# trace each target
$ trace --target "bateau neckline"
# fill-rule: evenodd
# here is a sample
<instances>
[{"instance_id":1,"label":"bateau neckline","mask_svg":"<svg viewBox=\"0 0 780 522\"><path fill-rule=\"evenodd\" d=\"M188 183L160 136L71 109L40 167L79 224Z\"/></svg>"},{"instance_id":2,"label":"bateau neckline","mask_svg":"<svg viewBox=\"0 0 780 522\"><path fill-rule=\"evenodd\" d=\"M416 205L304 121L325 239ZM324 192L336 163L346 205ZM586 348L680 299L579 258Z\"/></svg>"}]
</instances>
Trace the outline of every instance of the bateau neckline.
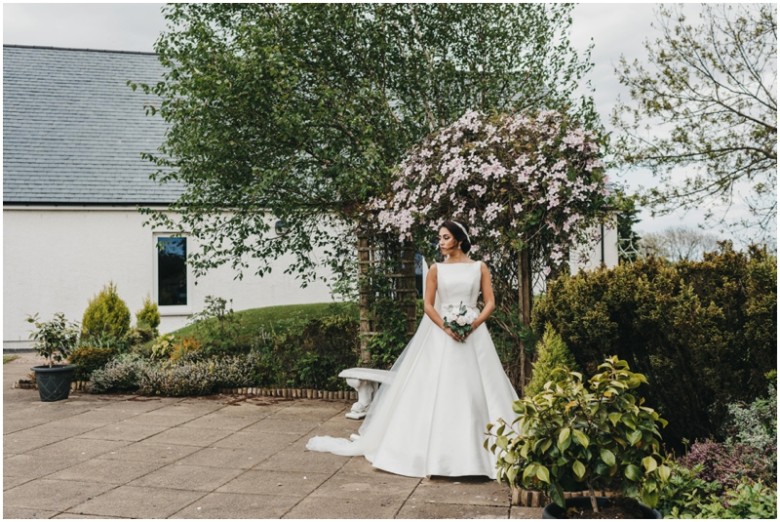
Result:
<instances>
[{"instance_id":1,"label":"bateau neckline","mask_svg":"<svg viewBox=\"0 0 780 522\"><path fill-rule=\"evenodd\" d=\"M470 265L477 264L480 262L478 261L473 261L471 262L464 262L450 263L442 262L436 264L447 265Z\"/></svg>"}]
</instances>

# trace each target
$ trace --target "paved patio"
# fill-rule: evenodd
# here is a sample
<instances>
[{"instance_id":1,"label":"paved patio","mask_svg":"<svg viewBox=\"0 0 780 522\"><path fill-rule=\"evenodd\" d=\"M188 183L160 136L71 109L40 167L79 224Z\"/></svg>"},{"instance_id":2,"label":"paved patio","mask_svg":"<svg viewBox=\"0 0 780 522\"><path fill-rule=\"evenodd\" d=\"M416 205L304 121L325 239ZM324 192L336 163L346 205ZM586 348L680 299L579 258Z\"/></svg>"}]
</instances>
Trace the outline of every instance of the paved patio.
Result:
<instances>
[{"instance_id":1,"label":"paved patio","mask_svg":"<svg viewBox=\"0 0 780 522\"><path fill-rule=\"evenodd\" d=\"M93 395L77 392L64 402L40 403L37 390L12 389L13 383L28 375L30 367L39 363L34 354L23 354L21 358L3 366L3 431L4 437L3 518L288 518L299 519L334 518L541 518L541 509L510 506L508 488L481 477L412 479L375 470L361 457L344 457L305 451L305 443L312 434L346 436L356 431L359 423L343 417L350 404L343 401L218 396L203 398L153 398L128 395Z\"/></svg>"}]
</instances>

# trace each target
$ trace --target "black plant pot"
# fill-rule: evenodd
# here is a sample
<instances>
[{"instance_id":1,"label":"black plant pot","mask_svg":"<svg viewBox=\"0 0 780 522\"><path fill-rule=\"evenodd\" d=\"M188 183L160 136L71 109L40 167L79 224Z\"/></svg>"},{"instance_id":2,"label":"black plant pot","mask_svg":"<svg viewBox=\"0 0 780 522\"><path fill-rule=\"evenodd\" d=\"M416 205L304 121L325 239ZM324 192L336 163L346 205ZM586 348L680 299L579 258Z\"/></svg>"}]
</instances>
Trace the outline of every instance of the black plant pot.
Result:
<instances>
[{"instance_id":1,"label":"black plant pot","mask_svg":"<svg viewBox=\"0 0 780 522\"><path fill-rule=\"evenodd\" d=\"M591 502L589 497L578 497L574 498L566 499L567 508L562 508L556 504L548 504L544 509L542 515L542 519L562 519L567 518L565 509L573 507L583 508L587 510L591 510ZM636 504L643 515L635 518L654 519L662 519L661 512L638 503ZM613 499L605 497L597 497L597 503L600 509L611 505Z\"/></svg>"},{"instance_id":2,"label":"black plant pot","mask_svg":"<svg viewBox=\"0 0 780 522\"><path fill-rule=\"evenodd\" d=\"M64 400L68 398L73 377L76 369L76 365L56 365L52 367L46 366L37 366L32 368L36 375L36 383L38 388L41 402L50 402Z\"/></svg>"}]
</instances>

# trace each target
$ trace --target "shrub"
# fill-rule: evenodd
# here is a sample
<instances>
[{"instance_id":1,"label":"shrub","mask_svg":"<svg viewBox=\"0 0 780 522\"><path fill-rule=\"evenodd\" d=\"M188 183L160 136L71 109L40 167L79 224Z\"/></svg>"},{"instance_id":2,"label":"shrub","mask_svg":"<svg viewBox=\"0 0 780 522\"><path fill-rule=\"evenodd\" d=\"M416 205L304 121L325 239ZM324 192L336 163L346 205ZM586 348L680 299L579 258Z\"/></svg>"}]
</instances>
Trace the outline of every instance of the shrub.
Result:
<instances>
[{"instance_id":1,"label":"shrub","mask_svg":"<svg viewBox=\"0 0 780 522\"><path fill-rule=\"evenodd\" d=\"M103 348L88 346L80 346L73 351L70 355L69 362L77 366L75 373L75 379L78 381L88 381L94 371L101 369L116 355L116 351L109 348Z\"/></svg>"},{"instance_id":2,"label":"shrub","mask_svg":"<svg viewBox=\"0 0 780 522\"><path fill-rule=\"evenodd\" d=\"M695 518L701 511L703 502L713 494L721 491L721 486L717 483L705 481L698 476L701 469L697 468L690 469L673 462L669 463L673 471L669 481L664 484L659 495L660 500L656 508L665 518Z\"/></svg>"},{"instance_id":3,"label":"shrub","mask_svg":"<svg viewBox=\"0 0 780 522\"><path fill-rule=\"evenodd\" d=\"M134 392L138 390L139 386L139 377L149 363L135 354L121 354L104 366L104 368L94 371L90 378L90 390L96 393L123 392Z\"/></svg>"},{"instance_id":4,"label":"shrub","mask_svg":"<svg viewBox=\"0 0 780 522\"><path fill-rule=\"evenodd\" d=\"M194 324L198 339L201 343L206 355L223 355L246 351L247 347L243 347L239 341L240 327L240 320L233 310L228 307L228 301L222 298L209 295L205 297L205 305L204 310L194 315L191 319L191 324Z\"/></svg>"},{"instance_id":5,"label":"shrub","mask_svg":"<svg viewBox=\"0 0 780 522\"><path fill-rule=\"evenodd\" d=\"M82 342L105 347L110 346L124 345L124 339L130 328L131 315L127 306L119 296L115 284L111 281L102 291L90 301L84 313L82 321Z\"/></svg>"},{"instance_id":6,"label":"shrub","mask_svg":"<svg viewBox=\"0 0 780 522\"><path fill-rule=\"evenodd\" d=\"M137 325L139 329L151 329L157 336L157 329L160 323L160 315L158 306L147 296L144 300L142 309L136 312Z\"/></svg>"},{"instance_id":7,"label":"shrub","mask_svg":"<svg viewBox=\"0 0 780 522\"><path fill-rule=\"evenodd\" d=\"M558 333L553 329L551 324L548 323L545 328L544 334L538 343L535 350L537 358L533 365L532 378L525 388L525 395L531 396L543 391L545 383L554 378L553 370L557 368L567 368L571 370L578 370L577 366L573 356L566 346Z\"/></svg>"},{"instance_id":8,"label":"shrub","mask_svg":"<svg viewBox=\"0 0 780 522\"><path fill-rule=\"evenodd\" d=\"M168 359L173 351L176 341L174 334L166 334L156 339L151 348L151 358L159 360Z\"/></svg>"},{"instance_id":9,"label":"shrub","mask_svg":"<svg viewBox=\"0 0 780 522\"><path fill-rule=\"evenodd\" d=\"M557 505L565 507L564 490L589 489L593 511L598 512L594 490L609 489L620 492L627 497L638 499L651 507L658 503L660 488L670 478L672 471L661 454L660 430L666 423L654 410L643 406L643 399L637 396L636 389L647 381L643 375L630 371L627 363L612 356L599 366L599 371L584 384L580 373L560 368L553 371L560 374L552 379L539 394L515 401L513 408L519 417L510 425L500 418L496 426L488 425L491 436L484 444L497 456L498 479L512 485L519 484L527 488L545 490ZM495 441L490 444L495 426Z\"/></svg>"},{"instance_id":10,"label":"shrub","mask_svg":"<svg viewBox=\"0 0 780 522\"><path fill-rule=\"evenodd\" d=\"M745 519L749 518L762 519L777 519L777 492L776 488L769 487L761 483L742 482L733 489L728 490L723 495L710 495L709 502L704 504L696 517L711 519Z\"/></svg>"},{"instance_id":11,"label":"shrub","mask_svg":"<svg viewBox=\"0 0 780 522\"><path fill-rule=\"evenodd\" d=\"M731 445L708 440L695 442L685 456L680 459L681 464L689 468L695 468L699 470L698 476L703 480L719 484L722 490L735 487L746 479L752 481L773 481L773 472L769 457L755 448L742 444Z\"/></svg>"},{"instance_id":12,"label":"shrub","mask_svg":"<svg viewBox=\"0 0 780 522\"><path fill-rule=\"evenodd\" d=\"M186 336L175 341L169 354L169 358L171 362L176 362L184 358L191 357L195 354L199 354L202 347L200 342L192 336Z\"/></svg>"},{"instance_id":13,"label":"shrub","mask_svg":"<svg viewBox=\"0 0 780 522\"><path fill-rule=\"evenodd\" d=\"M776 368L776 260L764 251L752 247L748 253L737 253L725 242L720 252L707 254L704 261L672 264L656 258L622 265L610 270L583 272L573 277L565 275L548 283L547 294L535 307L532 326L537 333L549 322L561 336L581 367L590 374L606 355L615 352L648 378L652 385L647 394L648 403L670 421L666 440L679 448L684 440L704 439L715 436L727 411L727 404L738 401L748 402L764 394L763 373Z\"/></svg>"}]
</instances>

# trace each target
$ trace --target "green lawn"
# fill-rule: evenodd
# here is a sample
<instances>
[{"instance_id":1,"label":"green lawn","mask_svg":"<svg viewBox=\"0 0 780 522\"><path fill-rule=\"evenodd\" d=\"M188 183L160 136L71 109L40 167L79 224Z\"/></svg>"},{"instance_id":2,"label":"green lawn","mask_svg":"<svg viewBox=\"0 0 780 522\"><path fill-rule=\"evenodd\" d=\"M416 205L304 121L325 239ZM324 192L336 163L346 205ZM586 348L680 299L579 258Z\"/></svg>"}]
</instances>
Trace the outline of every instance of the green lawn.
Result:
<instances>
[{"instance_id":1,"label":"green lawn","mask_svg":"<svg viewBox=\"0 0 780 522\"><path fill-rule=\"evenodd\" d=\"M251 338L258 331L278 323L295 319L310 319L337 314L348 314L358 318L358 309L355 303L316 303L310 304L276 306L251 309L234 312L240 323L239 337ZM194 335L196 330L194 325L189 325L171 333L177 337L183 336Z\"/></svg>"},{"instance_id":2,"label":"green lawn","mask_svg":"<svg viewBox=\"0 0 780 522\"><path fill-rule=\"evenodd\" d=\"M3 364L9 363L10 362L19 358L19 356L17 355L3 355Z\"/></svg>"}]
</instances>

